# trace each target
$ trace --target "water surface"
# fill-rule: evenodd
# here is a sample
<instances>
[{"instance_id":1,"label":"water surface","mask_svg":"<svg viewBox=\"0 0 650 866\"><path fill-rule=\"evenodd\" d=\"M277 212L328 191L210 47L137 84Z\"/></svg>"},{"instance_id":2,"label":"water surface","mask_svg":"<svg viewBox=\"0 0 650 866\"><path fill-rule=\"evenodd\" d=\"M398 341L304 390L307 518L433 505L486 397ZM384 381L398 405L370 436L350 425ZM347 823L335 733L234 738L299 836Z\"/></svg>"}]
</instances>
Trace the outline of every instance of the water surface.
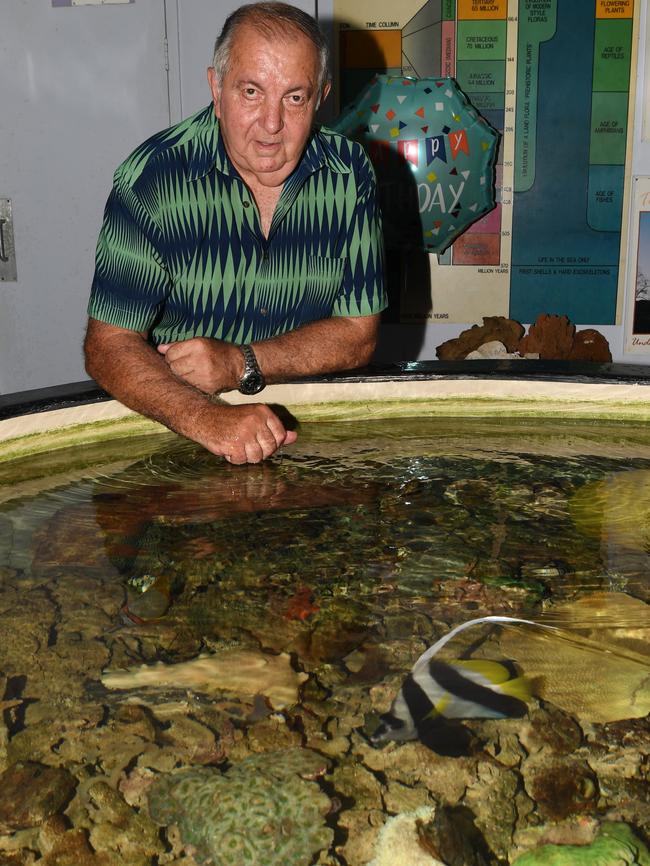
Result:
<instances>
[{"instance_id":1,"label":"water surface","mask_svg":"<svg viewBox=\"0 0 650 866\"><path fill-rule=\"evenodd\" d=\"M364 864L381 855L380 828L389 818L451 809L479 833L484 863L507 863L554 831L568 842L605 820L625 821L641 837L650 831L648 765L650 693L648 683L650 504L650 435L642 425L434 419L303 425L298 443L260 466L233 467L171 434L64 450L35 460L0 464L0 664L4 722L0 742L0 804L1 846L15 848L26 863L82 836L91 855L110 852L114 862L153 864L184 856L174 830L159 831L149 818L148 788L175 771L206 766L222 774L257 755L277 769L289 749L320 755L325 763L307 793L330 801L320 818L327 833L301 850L302 811L291 818L297 851L285 863ZM511 659L536 685L523 719L444 721L414 742L373 745L370 737L420 653L459 622L498 613L553 624L559 632L522 626L474 627L445 647L444 658ZM167 666L236 651L265 660L285 654L295 699L286 704L270 696L264 673L227 691L179 668L161 667L158 681L109 688L104 673L163 662ZM258 843L264 832L247 816L253 862L264 862ZM43 767L54 773L48 798L43 797ZM417 850L430 857L433 845L420 837Z\"/></svg>"}]
</instances>

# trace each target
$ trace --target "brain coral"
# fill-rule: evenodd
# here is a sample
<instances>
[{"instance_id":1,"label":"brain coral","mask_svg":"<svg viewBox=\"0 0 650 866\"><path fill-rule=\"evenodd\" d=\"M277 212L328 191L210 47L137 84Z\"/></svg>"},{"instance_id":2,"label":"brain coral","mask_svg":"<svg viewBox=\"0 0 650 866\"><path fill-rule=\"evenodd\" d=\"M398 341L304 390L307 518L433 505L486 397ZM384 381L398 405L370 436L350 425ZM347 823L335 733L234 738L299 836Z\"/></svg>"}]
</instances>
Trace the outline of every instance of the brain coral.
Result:
<instances>
[{"instance_id":1,"label":"brain coral","mask_svg":"<svg viewBox=\"0 0 650 866\"><path fill-rule=\"evenodd\" d=\"M545 845L533 851L523 854L514 861L513 866L650 866L650 853L641 840L637 838L629 826L623 823L604 822L591 845L578 846L574 845Z\"/></svg>"},{"instance_id":2,"label":"brain coral","mask_svg":"<svg viewBox=\"0 0 650 866\"><path fill-rule=\"evenodd\" d=\"M326 770L326 760L307 749L289 749L252 756L224 772L212 767L190 768L159 777L149 791L149 811L155 821L162 825L177 824L183 842L199 863L217 866L309 866L317 853L331 844L334 833L325 825L325 818L331 807L330 800L313 780Z\"/></svg>"}]
</instances>

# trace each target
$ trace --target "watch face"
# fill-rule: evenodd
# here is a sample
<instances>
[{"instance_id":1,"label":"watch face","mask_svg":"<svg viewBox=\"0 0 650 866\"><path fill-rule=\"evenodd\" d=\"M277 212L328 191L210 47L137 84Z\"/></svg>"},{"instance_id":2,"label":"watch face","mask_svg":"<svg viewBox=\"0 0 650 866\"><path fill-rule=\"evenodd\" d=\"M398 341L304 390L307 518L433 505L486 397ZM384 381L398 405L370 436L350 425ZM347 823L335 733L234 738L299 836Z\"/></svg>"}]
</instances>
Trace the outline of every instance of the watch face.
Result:
<instances>
[{"instance_id":1,"label":"watch face","mask_svg":"<svg viewBox=\"0 0 650 866\"><path fill-rule=\"evenodd\" d=\"M239 386L239 391L244 394L249 395L253 395L258 393L264 388L265 384L263 376L255 371L249 371L241 380Z\"/></svg>"},{"instance_id":2,"label":"watch face","mask_svg":"<svg viewBox=\"0 0 650 866\"><path fill-rule=\"evenodd\" d=\"M245 359L245 368L244 373L239 383L239 391L246 395L253 395L258 393L264 388L266 383L263 375L260 370L252 347L248 345L243 345L239 347Z\"/></svg>"}]
</instances>

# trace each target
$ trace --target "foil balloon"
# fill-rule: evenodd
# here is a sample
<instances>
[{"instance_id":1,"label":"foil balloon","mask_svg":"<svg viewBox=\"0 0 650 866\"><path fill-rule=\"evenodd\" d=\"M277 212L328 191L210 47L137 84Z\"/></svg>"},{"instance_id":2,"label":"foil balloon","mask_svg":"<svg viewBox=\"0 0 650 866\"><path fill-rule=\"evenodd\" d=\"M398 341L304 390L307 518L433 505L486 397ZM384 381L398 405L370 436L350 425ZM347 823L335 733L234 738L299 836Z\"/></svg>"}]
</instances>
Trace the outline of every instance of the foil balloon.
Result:
<instances>
[{"instance_id":1,"label":"foil balloon","mask_svg":"<svg viewBox=\"0 0 650 866\"><path fill-rule=\"evenodd\" d=\"M380 189L386 244L393 248L420 248L432 253L441 253L474 222L495 207L494 173L499 135L473 107L452 78L411 78L377 75L353 103L345 109L332 125L335 130L358 141L365 147L375 168Z\"/></svg>"}]
</instances>

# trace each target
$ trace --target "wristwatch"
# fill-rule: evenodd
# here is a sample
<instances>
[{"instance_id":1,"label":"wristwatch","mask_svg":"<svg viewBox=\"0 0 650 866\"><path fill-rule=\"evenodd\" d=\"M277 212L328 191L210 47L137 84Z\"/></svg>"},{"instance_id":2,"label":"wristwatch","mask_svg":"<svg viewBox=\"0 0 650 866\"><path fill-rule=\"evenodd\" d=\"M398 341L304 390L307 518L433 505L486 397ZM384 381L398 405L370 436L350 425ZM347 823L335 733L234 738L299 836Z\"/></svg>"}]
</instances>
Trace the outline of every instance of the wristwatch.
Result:
<instances>
[{"instance_id":1,"label":"wristwatch","mask_svg":"<svg viewBox=\"0 0 650 866\"><path fill-rule=\"evenodd\" d=\"M238 347L244 356L245 364L244 372L239 382L238 390L243 394L248 395L253 395L258 393L265 387L266 383L265 379L259 367L254 351L250 345L242 345Z\"/></svg>"}]
</instances>

